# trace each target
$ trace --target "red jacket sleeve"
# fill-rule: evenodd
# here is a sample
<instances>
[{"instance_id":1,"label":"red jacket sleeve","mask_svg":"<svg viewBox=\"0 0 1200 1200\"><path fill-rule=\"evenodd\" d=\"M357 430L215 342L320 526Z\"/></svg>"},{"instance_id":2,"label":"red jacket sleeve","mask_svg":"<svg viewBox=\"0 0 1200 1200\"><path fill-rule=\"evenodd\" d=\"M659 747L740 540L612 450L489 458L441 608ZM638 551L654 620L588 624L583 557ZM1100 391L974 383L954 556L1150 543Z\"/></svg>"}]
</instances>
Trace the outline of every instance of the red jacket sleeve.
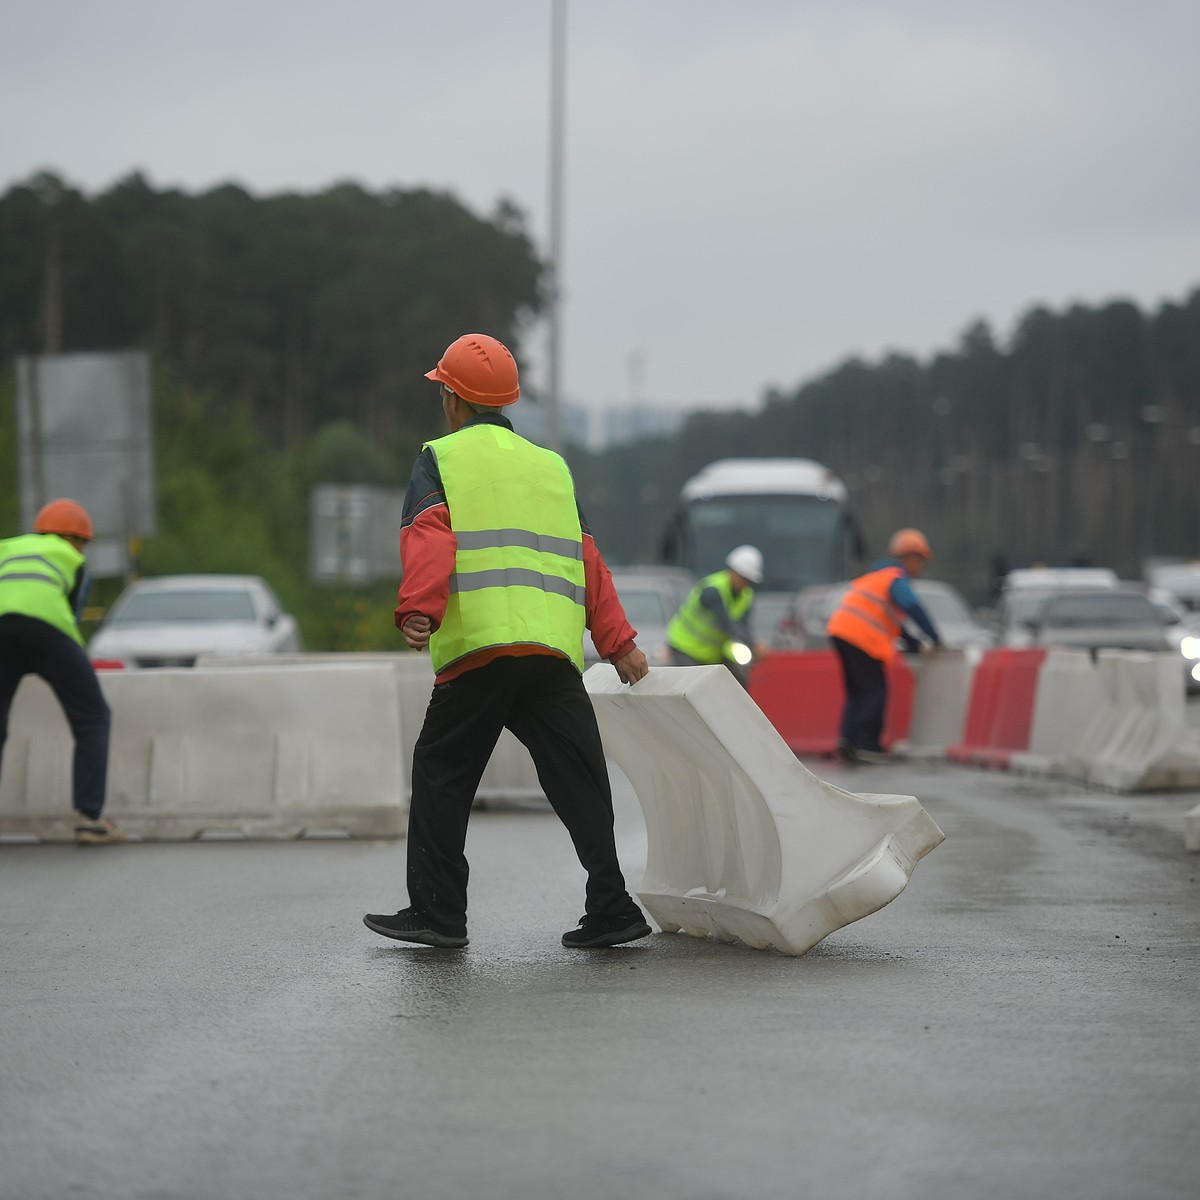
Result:
<instances>
[{"instance_id":1,"label":"red jacket sleeve","mask_svg":"<svg viewBox=\"0 0 1200 1200\"><path fill-rule=\"evenodd\" d=\"M448 507L443 503L426 508L401 528L400 552L403 575L395 611L395 623L398 629L411 614L418 613L430 617L435 632L443 620L449 597L449 582L455 563L457 541L450 524Z\"/></svg>"},{"instance_id":2,"label":"red jacket sleeve","mask_svg":"<svg viewBox=\"0 0 1200 1200\"><path fill-rule=\"evenodd\" d=\"M583 538L586 600L586 622L598 654L609 662L614 662L635 648L636 631L629 624L613 583L610 572L590 533L585 532Z\"/></svg>"}]
</instances>

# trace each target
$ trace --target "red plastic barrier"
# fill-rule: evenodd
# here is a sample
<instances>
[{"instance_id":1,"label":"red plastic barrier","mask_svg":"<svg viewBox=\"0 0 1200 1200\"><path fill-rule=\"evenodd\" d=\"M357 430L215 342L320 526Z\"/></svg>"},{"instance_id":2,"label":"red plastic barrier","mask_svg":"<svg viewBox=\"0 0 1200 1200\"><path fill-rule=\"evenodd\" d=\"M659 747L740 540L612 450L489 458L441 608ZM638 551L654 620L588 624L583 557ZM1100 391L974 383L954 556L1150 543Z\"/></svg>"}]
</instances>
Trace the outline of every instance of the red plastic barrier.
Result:
<instances>
[{"instance_id":1,"label":"red plastic barrier","mask_svg":"<svg viewBox=\"0 0 1200 1200\"><path fill-rule=\"evenodd\" d=\"M117 660L95 659L91 663L94 670L122 670L126 668L125 661Z\"/></svg>"},{"instance_id":2,"label":"red plastic barrier","mask_svg":"<svg viewBox=\"0 0 1200 1200\"><path fill-rule=\"evenodd\" d=\"M1014 752L1028 749L1040 670L1046 654L1045 648L1019 649L1001 648L987 651L975 672L962 743L946 748L946 758L956 762L1006 768Z\"/></svg>"},{"instance_id":3,"label":"red plastic barrier","mask_svg":"<svg viewBox=\"0 0 1200 1200\"><path fill-rule=\"evenodd\" d=\"M798 755L832 754L836 748L845 695L839 660L833 650L773 652L754 666L750 680L750 694L794 753ZM911 716L914 684L912 672L899 656L888 669L889 693L882 741L885 746L907 737Z\"/></svg>"}]
</instances>

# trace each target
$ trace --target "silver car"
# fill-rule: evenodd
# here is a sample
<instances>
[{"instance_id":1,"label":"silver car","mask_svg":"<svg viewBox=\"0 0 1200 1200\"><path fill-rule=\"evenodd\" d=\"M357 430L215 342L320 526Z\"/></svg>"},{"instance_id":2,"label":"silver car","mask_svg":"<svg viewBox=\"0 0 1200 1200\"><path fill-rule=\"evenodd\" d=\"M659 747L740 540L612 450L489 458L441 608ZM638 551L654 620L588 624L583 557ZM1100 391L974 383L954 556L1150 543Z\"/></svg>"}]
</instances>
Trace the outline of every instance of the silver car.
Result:
<instances>
[{"instance_id":1,"label":"silver car","mask_svg":"<svg viewBox=\"0 0 1200 1200\"><path fill-rule=\"evenodd\" d=\"M91 660L117 661L136 667L193 666L198 655L246 655L296 652L302 648L296 619L285 611L269 585L259 576L209 574L150 577L133 582L122 592L87 645Z\"/></svg>"},{"instance_id":2,"label":"silver car","mask_svg":"<svg viewBox=\"0 0 1200 1200\"><path fill-rule=\"evenodd\" d=\"M940 581L917 579L912 582L913 589L940 634L943 645L950 649L991 648L996 640L993 632L975 618L962 594L949 584Z\"/></svg>"},{"instance_id":3,"label":"silver car","mask_svg":"<svg viewBox=\"0 0 1200 1200\"><path fill-rule=\"evenodd\" d=\"M687 597L696 580L690 572L670 567L614 567L611 572L616 591L631 625L637 632L637 645L645 654L651 666L667 665L670 660L666 635L668 623ZM589 666L600 660L590 636L584 633L584 664Z\"/></svg>"},{"instance_id":4,"label":"silver car","mask_svg":"<svg viewBox=\"0 0 1200 1200\"><path fill-rule=\"evenodd\" d=\"M1175 612L1161 601L1155 602L1141 587L1125 587L1057 592L1046 599L1026 624L1035 644L1096 650L1106 648L1161 652L1172 649L1179 652L1187 689L1194 692L1200 685L1195 669L1200 651L1193 636L1182 631Z\"/></svg>"}]
</instances>

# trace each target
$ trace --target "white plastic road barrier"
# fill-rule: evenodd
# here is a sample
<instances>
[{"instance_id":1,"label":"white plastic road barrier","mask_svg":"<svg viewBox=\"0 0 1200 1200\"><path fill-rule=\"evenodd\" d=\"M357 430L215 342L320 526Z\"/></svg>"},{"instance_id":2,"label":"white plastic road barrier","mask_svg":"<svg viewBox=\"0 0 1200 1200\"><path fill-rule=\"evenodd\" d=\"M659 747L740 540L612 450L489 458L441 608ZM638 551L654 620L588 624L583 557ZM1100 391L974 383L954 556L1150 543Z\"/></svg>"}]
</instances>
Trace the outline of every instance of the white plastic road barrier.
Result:
<instances>
[{"instance_id":1,"label":"white plastic road barrier","mask_svg":"<svg viewBox=\"0 0 1200 1200\"><path fill-rule=\"evenodd\" d=\"M1184 683L1178 655L1122 651L1100 651L1097 676L1099 683L1096 710L1074 754L1066 761L1066 772L1088 783L1118 791L1166 789L1192 789L1200 787L1200 733L1187 725Z\"/></svg>"},{"instance_id":2,"label":"white plastic road barrier","mask_svg":"<svg viewBox=\"0 0 1200 1200\"><path fill-rule=\"evenodd\" d=\"M1048 650L1039 674L1030 732L1029 750L1013 752L1009 765L1012 770L1035 775L1077 774L1080 747L1100 708L1099 699L1102 687L1096 663L1088 651L1052 648Z\"/></svg>"},{"instance_id":3,"label":"white plastic road barrier","mask_svg":"<svg viewBox=\"0 0 1200 1200\"><path fill-rule=\"evenodd\" d=\"M329 665L301 672L271 667L100 672L101 685L113 713L106 810L123 828L146 839L179 840L220 832L260 838L286 838L319 831L338 831L352 836L395 837L403 835L406 820L405 777L397 733L399 714L395 674L383 664ZM70 778L73 741L53 694L39 678L24 679L13 704L0 784L0 833L34 834L43 840L67 840L73 836Z\"/></svg>"},{"instance_id":4,"label":"white plastic road barrier","mask_svg":"<svg viewBox=\"0 0 1200 1200\"><path fill-rule=\"evenodd\" d=\"M389 665L395 673L399 692L399 729L406 783L406 797L411 791L410 774L413 750L421 730L432 689L434 676L429 654L405 652L317 652L240 658L201 657L196 665L262 666L267 663L296 669L331 663L377 663ZM508 730L503 730L477 790L477 799L484 801L519 801L545 798L528 751Z\"/></svg>"},{"instance_id":5,"label":"white plastic road barrier","mask_svg":"<svg viewBox=\"0 0 1200 1200\"><path fill-rule=\"evenodd\" d=\"M982 655L980 650L943 651L925 656L913 664L915 683L908 737L894 747L895 752L906 758L919 759L942 757L947 746L958 744L962 740L975 669Z\"/></svg>"},{"instance_id":6,"label":"white plastic road barrier","mask_svg":"<svg viewBox=\"0 0 1200 1200\"><path fill-rule=\"evenodd\" d=\"M850 794L817 778L800 763L757 706L724 667L661 667L631 688L621 684L610 667L601 664L585 674L607 751L631 781L645 815L648 843L647 866L638 895L653 919L667 932L685 932L800 956L834 931L885 906L902 891L917 861L944 840L942 832L914 797Z\"/></svg>"},{"instance_id":7,"label":"white plastic road barrier","mask_svg":"<svg viewBox=\"0 0 1200 1200\"><path fill-rule=\"evenodd\" d=\"M1200 804L1187 813L1184 818L1184 827L1185 849L1189 851L1200 852Z\"/></svg>"}]
</instances>

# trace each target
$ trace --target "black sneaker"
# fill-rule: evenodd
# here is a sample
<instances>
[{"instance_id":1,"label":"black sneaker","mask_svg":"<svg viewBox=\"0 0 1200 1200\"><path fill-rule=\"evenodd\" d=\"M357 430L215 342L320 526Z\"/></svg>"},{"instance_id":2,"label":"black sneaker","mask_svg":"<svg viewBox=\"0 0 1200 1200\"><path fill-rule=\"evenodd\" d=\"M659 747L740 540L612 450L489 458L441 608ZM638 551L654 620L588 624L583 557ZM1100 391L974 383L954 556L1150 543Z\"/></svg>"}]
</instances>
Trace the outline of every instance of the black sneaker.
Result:
<instances>
[{"instance_id":1,"label":"black sneaker","mask_svg":"<svg viewBox=\"0 0 1200 1200\"><path fill-rule=\"evenodd\" d=\"M880 750L869 750L860 748L856 750L857 760L864 763L880 765L885 765L893 762L893 758L888 752Z\"/></svg>"},{"instance_id":2,"label":"black sneaker","mask_svg":"<svg viewBox=\"0 0 1200 1200\"><path fill-rule=\"evenodd\" d=\"M856 763L861 761L857 748L847 738L839 738L834 756L839 760L845 763Z\"/></svg>"},{"instance_id":3,"label":"black sneaker","mask_svg":"<svg viewBox=\"0 0 1200 1200\"><path fill-rule=\"evenodd\" d=\"M392 915L366 914L363 919L364 924L373 931L389 938L441 948L462 948L468 946L469 938L464 935L460 936L444 933L434 929L423 915L409 908Z\"/></svg>"},{"instance_id":4,"label":"black sneaker","mask_svg":"<svg viewBox=\"0 0 1200 1200\"><path fill-rule=\"evenodd\" d=\"M610 947L636 940L651 934L652 930L639 913L635 916L608 917L585 915L581 918L578 927L563 934L561 943L568 948L589 948Z\"/></svg>"},{"instance_id":5,"label":"black sneaker","mask_svg":"<svg viewBox=\"0 0 1200 1200\"><path fill-rule=\"evenodd\" d=\"M127 841L126 835L111 820L104 818L92 818L76 810L76 822L74 828L75 842L80 845L122 844Z\"/></svg>"}]
</instances>

